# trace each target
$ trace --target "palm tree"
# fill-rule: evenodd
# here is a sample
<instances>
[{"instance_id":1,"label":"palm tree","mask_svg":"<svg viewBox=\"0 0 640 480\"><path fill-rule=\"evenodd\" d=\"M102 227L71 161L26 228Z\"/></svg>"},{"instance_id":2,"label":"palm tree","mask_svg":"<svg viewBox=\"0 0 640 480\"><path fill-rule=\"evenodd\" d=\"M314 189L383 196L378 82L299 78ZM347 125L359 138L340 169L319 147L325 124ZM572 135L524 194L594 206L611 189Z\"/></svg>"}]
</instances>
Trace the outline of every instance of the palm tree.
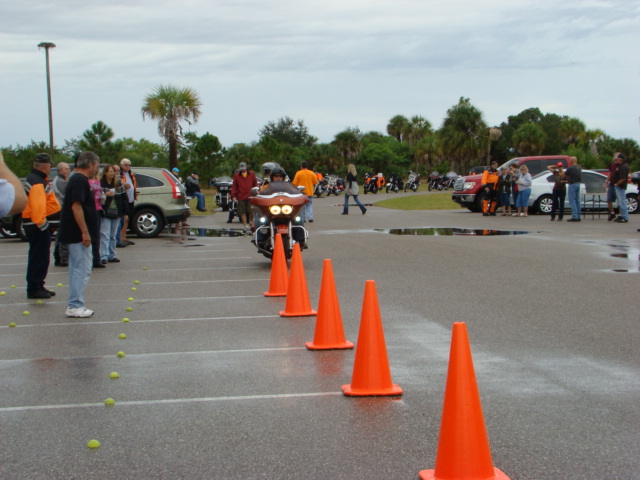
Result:
<instances>
[{"instance_id":1,"label":"palm tree","mask_svg":"<svg viewBox=\"0 0 640 480\"><path fill-rule=\"evenodd\" d=\"M342 157L344 163L347 163L359 156L363 148L362 142L363 134L356 126L355 128L348 128L343 131L336 134L332 143L337 148L339 156Z\"/></svg>"},{"instance_id":2,"label":"palm tree","mask_svg":"<svg viewBox=\"0 0 640 480\"><path fill-rule=\"evenodd\" d=\"M529 122L523 124L517 129L512 138L513 145L521 154L526 156L533 155L539 155L544 148L546 141L546 135L543 129L539 125Z\"/></svg>"},{"instance_id":3,"label":"palm tree","mask_svg":"<svg viewBox=\"0 0 640 480\"><path fill-rule=\"evenodd\" d=\"M405 132L402 138L410 145L414 145L422 139L432 133L431 125L429 121L420 116L413 116L408 122L405 127Z\"/></svg>"},{"instance_id":4,"label":"palm tree","mask_svg":"<svg viewBox=\"0 0 640 480\"><path fill-rule=\"evenodd\" d=\"M457 171L467 171L469 166L484 156L490 141L486 133L487 126L482 117L482 113L470 103L468 98L461 97L458 104L449 109L440 132L444 156L451 159L453 168L460 169Z\"/></svg>"},{"instance_id":5,"label":"palm tree","mask_svg":"<svg viewBox=\"0 0 640 480\"><path fill-rule=\"evenodd\" d=\"M98 155L103 163L114 163L118 162L124 147L122 140L113 141L115 134L111 128L101 121L98 121L90 126L92 127L84 132L77 145L78 151L90 151Z\"/></svg>"},{"instance_id":6,"label":"palm tree","mask_svg":"<svg viewBox=\"0 0 640 480\"><path fill-rule=\"evenodd\" d=\"M398 142L402 142L405 131L406 133L407 126L409 122L407 118L401 115L395 115L389 122L387 126L387 133L391 136L395 138Z\"/></svg>"},{"instance_id":7,"label":"palm tree","mask_svg":"<svg viewBox=\"0 0 640 480\"><path fill-rule=\"evenodd\" d=\"M180 122L185 121L190 125L198 120L201 113L201 102L197 93L190 88L180 88L170 85L163 86L161 85L152 93L145 98L141 111L143 118L148 117L153 120L157 120L159 133L169 146L169 169L176 167L178 162L178 145L182 143L183 130Z\"/></svg>"},{"instance_id":8,"label":"palm tree","mask_svg":"<svg viewBox=\"0 0 640 480\"><path fill-rule=\"evenodd\" d=\"M576 145L582 138L586 130L585 124L580 120L576 118L566 117L562 119L559 127L560 133L562 138L565 143L576 146Z\"/></svg>"}]
</instances>

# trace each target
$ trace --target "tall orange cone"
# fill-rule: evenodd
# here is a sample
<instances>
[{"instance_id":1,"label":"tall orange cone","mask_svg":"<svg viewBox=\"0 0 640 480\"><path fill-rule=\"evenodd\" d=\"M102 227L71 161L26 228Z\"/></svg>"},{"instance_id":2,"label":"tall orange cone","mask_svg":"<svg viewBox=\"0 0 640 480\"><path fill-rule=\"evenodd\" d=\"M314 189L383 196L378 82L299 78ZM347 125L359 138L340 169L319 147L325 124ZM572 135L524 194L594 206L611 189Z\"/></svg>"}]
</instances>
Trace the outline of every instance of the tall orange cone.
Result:
<instances>
[{"instance_id":1,"label":"tall orange cone","mask_svg":"<svg viewBox=\"0 0 640 480\"><path fill-rule=\"evenodd\" d=\"M332 263L330 259L325 259L324 262L315 329L314 338L312 342L306 342L306 347L311 350L345 349L349 349L354 347L352 342L346 341L344 331L338 297L333 274Z\"/></svg>"},{"instance_id":2,"label":"tall orange cone","mask_svg":"<svg viewBox=\"0 0 640 480\"><path fill-rule=\"evenodd\" d=\"M295 316L312 316L317 314L316 310L312 310L310 302L304 269L301 256L300 245L296 243L292 252L290 273L288 281L287 297L286 301L285 310L279 312L280 316L288 317Z\"/></svg>"},{"instance_id":3,"label":"tall orange cone","mask_svg":"<svg viewBox=\"0 0 640 480\"><path fill-rule=\"evenodd\" d=\"M435 468L434 470L425 470L418 472L421 480L509 480L507 476L493 465L471 354L466 325L461 321L453 324L453 331L440 432Z\"/></svg>"},{"instance_id":4,"label":"tall orange cone","mask_svg":"<svg viewBox=\"0 0 640 480\"><path fill-rule=\"evenodd\" d=\"M286 296L288 285L288 275L287 266L282 239L281 234L276 234L275 242L272 259L269 291L265 292L263 296L272 297L279 297Z\"/></svg>"},{"instance_id":5,"label":"tall orange cone","mask_svg":"<svg viewBox=\"0 0 640 480\"><path fill-rule=\"evenodd\" d=\"M377 295L375 281L367 280L365 286L364 299L351 384L342 386L343 394L350 396L378 396L401 395L403 391L400 387L392 382Z\"/></svg>"}]
</instances>

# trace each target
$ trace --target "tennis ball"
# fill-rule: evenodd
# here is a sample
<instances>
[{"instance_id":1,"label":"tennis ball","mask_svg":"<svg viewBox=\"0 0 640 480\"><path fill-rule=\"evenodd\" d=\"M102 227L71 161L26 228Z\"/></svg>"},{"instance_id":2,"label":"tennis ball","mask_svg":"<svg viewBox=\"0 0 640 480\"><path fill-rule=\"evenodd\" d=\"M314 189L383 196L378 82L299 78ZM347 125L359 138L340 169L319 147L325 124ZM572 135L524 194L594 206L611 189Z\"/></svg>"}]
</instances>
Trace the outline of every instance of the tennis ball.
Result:
<instances>
[{"instance_id":1,"label":"tennis ball","mask_svg":"<svg viewBox=\"0 0 640 480\"><path fill-rule=\"evenodd\" d=\"M114 379L115 379L119 378L119 374L116 372L111 372L109 376L109 378Z\"/></svg>"},{"instance_id":2,"label":"tennis ball","mask_svg":"<svg viewBox=\"0 0 640 480\"><path fill-rule=\"evenodd\" d=\"M133 291L137 291L137 288L136 287L132 287L131 290Z\"/></svg>"},{"instance_id":3,"label":"tennis ball","mask_svg":"<svg viewBox=\"0 0 640 480\"><path fill-rule=\"evenodd\" d=\"M122 319L122 322L127 323L130 321L128 317L127 319L126 317Z\"/></svg>"},{"instance_id":4,"label":"tennis ball","mask_svg":"<svg viewBox=\"0 0 640 480\"><path fill-rule=\"evenodd\" d=\"M29 311L25 311L24 310L23 315L26 316L30 315L30 312Z\"/></svg>"},{"instance_id":5,"label":"tennis ball","mask_svg":"<svg viewBox=\"0 0 640 480\"><path fill-rule=\"evenodd\" d=\"M91 449L95 449L100 447L101 446L99 441L98 441L94 439L88 442L87 447Z\"/></svg>"},{"instance_id":6,"label":"tennis ball","mask_svg":"<svg viewBox=\"0 0 640 480\"><path fill-rule=\"evenodd\" d=\"M148 268L147 267L143 267L143 270L148 270Z\"/></svg>"},{"instance_id":7,"label":"tennis ball","mask_svg":"<svg viewBox=\"0 0 640 480\"><path fill-rule=\"evenodd\" d=\"M115 405L115 400L112 398L108 398L104 400L105 405L110 406Z\"/></svg>"},{"instance_id":8,"label":"tennis ball","mask_svg":"<svg viewBox=\"0 0 640 480\"><path fill-rule=\"evenodd\" d=\"M10 288L15 289L16 287L16 285L11 285Z\"/></svg>"},{"instance_id":9,"label":"tennis ball","mask_svg":"<svg viewBox=\"0 0 640 480\"><path fill-rule=\"evenodd\" d=\"M137 280L135 280L134 283L135 284L137 285L141 283Z\"/></svg>"},{"instance_id":10,"label":"tennis ball","mask_svg":"<svg viewBox=\"0 0 640 480\"><path fill-rule=\"evenodd\" d=\"M57 286L57 287L61 287L64 285L62 283L58 283Z\"/></svg>"},{"instance_id":11,"label":"tennis ball","mask_svg":"<svg viewBox=\"0 0 640 480\"><path fill-rule=\"evenodd\" d=\"M134 301L134 298L133 297L129 297L128 300L128 301L132 302L130 301Z\"/></svg>"},{"instance_id":12,"label":"tennis ball","mask_svg":"<svg viewBox=\"0 0 640 480\"><path fill-rule=\"evenodd\" d=\"M43 302L42 300L38 300L37 299L36 304L40 305L44 303Z\"/></svg>"},{"instance_id":13,"label":"tennis ball","mask_svg":"<svg viewBox=\"0 0 640 480\"><path fill-rule=\"evenodd\" d=\"M11 327L16 327L16 324L14 322L10 322L8 326Z\"/></svg>"},{"instance_id":14,"label":"tennis ball","mask_svg":"<svg viewBox=\"0 0 640 480\"><path fill-rule=\"evenodd\" d=\"M6 292L4 291L0 291L0 296L5 296L6 294Z\"/></svg>"},{"instance_id":15,"label":"tennis ball","mask_svg":"<svg viewBox=\"0 0 640 480\"><path fill-rule=\"evenodd\" d=\"M123 333L122 333L118 335L118 338L122 339L126 339L127 337L127 335Z\"/></svg>"},{"instance_id":16,"label":"tennis ball","mask_svg":"<svg viewBox=\"0 0 640 480\"><path fill-rule=\"evenodd\" d=\"M127 306L126 311L131 312L129 311L133 311L133 308L132 307L128 307Z\"/></svg>"},{"instance_id":17,"label":"tennis ball","mask_svg":"<svg viewBox=\"0 0 640 480\"><path fill-rule=\"evenodd\" d=\"M116 352L118 353L116 354L118 358L124 358L126 356L125 352L121 351L118 351L120 352Z\"/></svg>"}]
</instances>

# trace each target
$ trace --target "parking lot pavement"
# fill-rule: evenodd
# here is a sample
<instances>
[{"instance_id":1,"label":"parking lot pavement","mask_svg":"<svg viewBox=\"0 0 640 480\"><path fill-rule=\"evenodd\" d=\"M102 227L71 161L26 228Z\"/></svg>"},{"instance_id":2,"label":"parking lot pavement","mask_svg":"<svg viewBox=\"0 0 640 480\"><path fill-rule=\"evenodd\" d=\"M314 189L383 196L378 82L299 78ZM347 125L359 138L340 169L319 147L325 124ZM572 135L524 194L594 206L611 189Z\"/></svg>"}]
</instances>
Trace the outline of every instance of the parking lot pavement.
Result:
<instances>
[{"instance_id":1,"label":"parking lot pavement","mask_svg":"<svg viewBox=\"0 0 640 480\"><path fill-rule=\"evenodd\" d=\"M638 327L640 269L638 221L613 226L604 216L576 224L551 222L545 217L489 218L463 211L399 212L371 206L365 214L340 215L342 196L314 200L315 219L303 260L311 303L316 309L324 258L332 261L346 338L357 343L365 280L375 280L393 381L405 390L401 397L353 398L342 395L341 386L351 381L355 350L309 351L303 345L314 338L314 317L280 318L285 299L263 297L269 286L270 262L257 254L247 237L210 236L230 227L222 213L190 218L192 239L178 245L168 236L137 240L135 246L117 250L122 262L94 272L86 293L87 306L96 312L92 319L65 319L66 270L51 266L47 282L59 295L41 305L26 299L24 285L27 244L12 240L0 240L0 384L0 478L5 479L278 479L321 478L414 479L420 470L434 468L453 322L467 323L493 461L511 480L611 478L629 480L640 472L640 356ZM99 449L86 448L92 438L102 443ZM385 197L360 196L365 203ZM104 406L105 398L114 398L115 406Z\"/></svg>"}]
</instances>

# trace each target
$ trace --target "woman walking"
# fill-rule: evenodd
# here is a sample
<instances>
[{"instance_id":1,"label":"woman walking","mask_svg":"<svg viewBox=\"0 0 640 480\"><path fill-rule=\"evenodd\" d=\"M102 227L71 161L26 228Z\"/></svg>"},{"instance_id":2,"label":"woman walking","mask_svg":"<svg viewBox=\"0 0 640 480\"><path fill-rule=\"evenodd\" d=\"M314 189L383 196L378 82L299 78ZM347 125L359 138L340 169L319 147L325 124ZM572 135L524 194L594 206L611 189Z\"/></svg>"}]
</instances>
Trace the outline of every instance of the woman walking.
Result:
<instances>
[{"instance_id":1,"label":"woman walking","mask_svg":"<svg viewBox=\"0 0 640 480\"><path fill-rule=\"evenodd\" d=\"M359 189L357 181L357 172L354 164L348 164L348 171L346 179L346 183L344 205L342 215L348 215L349 197L350 195L353 196L354 200L361 210L363 215L365 214L367 210L363 204L358 200Z\"/></svg>"}]
</instances>

